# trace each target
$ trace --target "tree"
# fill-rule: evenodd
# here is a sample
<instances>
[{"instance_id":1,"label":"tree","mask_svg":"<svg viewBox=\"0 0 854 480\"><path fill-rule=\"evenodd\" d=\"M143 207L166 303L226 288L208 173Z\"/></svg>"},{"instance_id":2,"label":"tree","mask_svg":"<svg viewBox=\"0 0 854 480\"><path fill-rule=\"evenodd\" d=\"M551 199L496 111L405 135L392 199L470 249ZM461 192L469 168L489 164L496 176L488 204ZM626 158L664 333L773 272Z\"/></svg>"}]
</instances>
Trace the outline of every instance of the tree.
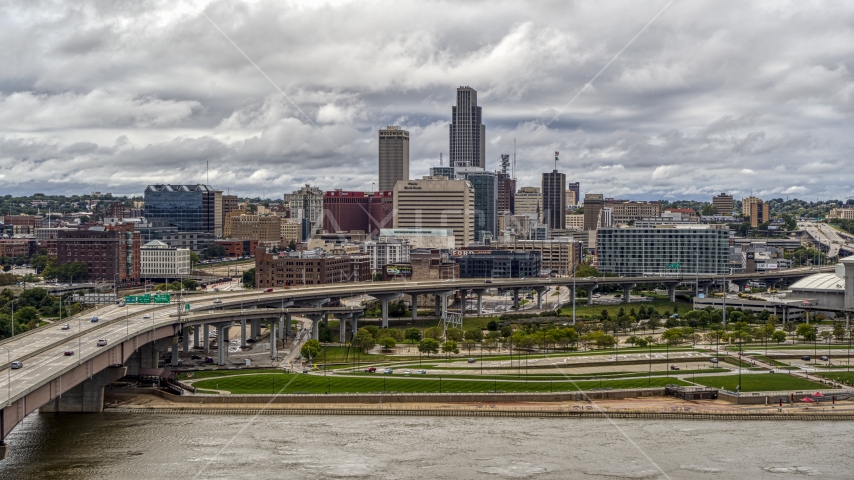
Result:
<instances>
[{"instance_id":1,"label":"tree","mask_svg":"<svg viewBox=\"0 0 854 480\"><path fill-rule=\"evenodd\" d=\"M198 282L194 280L190 279L185 279L182 281L183 287L184 289L194 291L198 286Z\"/></svg>"},{"instance_id":2,"label":"tree","mask_svg":"<svg viewBox=\"0 0 854 480\"><path fill-rule=\"evenodd\" d=\"M308 341L301 347L300 352L303 358L312 359L317 358L321 352L322 348L321 343L317 340L312 339Z\"/></svg>"},{"instance_id":3,"label":"tree","mask_svg":"<svg viewBox=\"0 0 854 480\"><path fill-rule=\"evenodd\" d=\"M421 331L417 328L409 328L404 331L404 338L414 343L420 341L422 337Z\"/></svg>"},{"instance_id":4,"label":"tree","mask_svg":"<svg viewBox=\"0 0 854 480\"><path fill-rule=\"evenodd\" d=\"M814 325L808 324L799 324L796 330L796 334L804 339L804 341L815 341L817 337L816 334L816 329Z\"/></svg>"},{"instance_id":5,"label":"tree","mask_svg":"<svg viewBox=\"0 0 854 480\"><path fill-rule=\"evenodd\" d=\"M294 251L297 249L295 239L291 239L288 244L288 246L289 250Z\"/></svg>"},{"instance_id":6,"label":"tree","mask_svg":"<svg viewBox=\"0 0 854 480\"><path fill-rule=\"evenodd\" d=\"M482 348L486 348L489 353L493 352L491 351L496 348L498 344L498 342L496 338L486 338L482 343Z\"/></svg>"},{"instance_id":7,"label":"tree","mask_svg":"<svg viewBox=\"0 0 854 480\"><path fill-rule=\"evenodd\" d=\"M437 339L441 338L443 333L442 329L438 327L430 327L425 330L423 336L426 338Z\"/></svg>"},{"instance_id":8,"label":"tree","mask_svg":"<svg viewBox=\"0 0 854 480\"><path fill-rule=\"evenodd\" d=\"M455 342L459 342L463 340L463 331L459 328L453 327L447 329L446 334L446 340L454 341Z\"/></svg>"},{"instance_id":9,"label":"tree","mask_svg":"<svg viewBox=\"0 0 854 480\"><path fill-rule=\"evenodd\" d=\"M190 260L192 265L198 265L201 261L201 257L200 259L199 255L192 251L190 251Z\"/></svg>"},{"instance_id":10,"label":"tree","mask_svg":"<svg viewBox=\"0 0 854 480\"><path fill-rule=\"evenodd\" d=\"M468 339L464 339L462 343L462 347L470 354L471 354L471 350L478 344L476 342L472 340L467 338Z\"/></svg>"},{"instance_id":11,"label":"tree","mask_svg":"<svg viewBox=\"0 0 854 480\"><path fill-rule=\"evenodd\" d=\"M245 288L255 288L255 268L253 267L244 272L242 276L242 282Z\"/></svg>"},{"instance_id":12,"label":"tree","mask_svg":"<svg viewBox=\"0 0 854 480\"><path fill-rule=\"evenodd\" d=\"M448 354L452 353L457 354L459 353L459 349L456 341L448 340L441 344L442 352Z\"/></svg>"},{"instance_id":13,"label":"tree","mask_svg":"<svg viewBox=\"0 0 854 480\"><path fill-rule=\"evenodd\" d=\"M833 336L839 341L844 340L846 332L844 326L842 322L836 321L833 325Z\"/></svg>"},{"instance_id":14,"label":"tree","mask_svg":"<svg viewBox=\"0 0 854 480\"><path fill-rule=\"evenodd\" d=\"M490 331L495 331L499 330L498 324L495 320L491 320L487 325L487 330Z\"/></svg>"},{"instance_id":15,"label":"tree","mask_svg":"<svg viewBox=\"0 0 854 480\"><path fill-rule=\"evenodd\" d=\"M771 338L771 340L776 342L779 344L785 341L786 339L786 334L784 331L780 330L776 330L772 333Z\"/></svg>"},{"instance_id":16,"label":"tree","mask_svg":"<svg viewBox=\"0 0 854 480\"><path fill-rule=\"evenodd\" d=\"M226 256L226 251L223 245L219 245L215 244L207 248L203 251L203 256L208 259L215 258L221 258ZM192 255L191 258L192 261Z\"/></svg>"},{"instance_id":17,"label":"tree","mask_svg":"<svg viewBox=\"0 0 854 480\"><path fill-rule=\"evenodd\" d=\"M362 351L367 352L376 345L376 341L369 331L364 328L360 328L354 337L353 343L361 349Z\"/></svg>"},{"instance_id":18,"label":"tree","mask_svg":"<svg viewBox=\"0 0 854 480\"><path fill-rule=\"evenodd\" d=\"M655 330L655 329L660 327L660 321L659 317L657 313L653 313L647 321L647 325L654 334Z\"/></svg>"},{"instance_id":19,"label":"tree","mask_svg":"<svg viewBox=\"0 0 854 480\"><path fill-rule=\"evenodd\" d=\"M483 337L483 333L481 329L477 328L473 328L465 331L464 336L465 340L470 340L474 342L478 342L482 341Z\"/></svg>"},{"instance_id":20,"label":"tree","mask_svg":"<svg viewBox=\"0 0 854 480\"><path fill-rule=\"evenodd\" d=\"M439 343L436 339L427 337L421 340L418 346L418 350L422 353L426 353L429 359L430 354L432 353L434 354L439 352Z\"/></svg>"},{"instance_id":21,"label":"tree","mask_svg":"<svg viewBox=\"0 0 854 480\"><path fill-rule=\"evenodd\" d=\"M379 342L380 346L381 345L385 351L389 351L396 346L396 342L394 338L388 337L383 337Z\"/></svg>"}]
</instances>

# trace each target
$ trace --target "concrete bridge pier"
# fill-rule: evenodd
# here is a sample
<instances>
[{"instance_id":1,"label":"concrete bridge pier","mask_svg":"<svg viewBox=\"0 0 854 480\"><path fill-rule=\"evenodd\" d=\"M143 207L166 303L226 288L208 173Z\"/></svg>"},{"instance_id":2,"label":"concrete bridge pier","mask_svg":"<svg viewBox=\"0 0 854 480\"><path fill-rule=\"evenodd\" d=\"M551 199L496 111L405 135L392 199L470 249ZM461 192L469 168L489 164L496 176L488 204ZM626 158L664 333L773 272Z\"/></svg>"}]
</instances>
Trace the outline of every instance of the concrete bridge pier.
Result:
<instances>
[{"instance_id":1,"label":"concrete bridge pier","mask_svg":"<svg viewBox=\"0 0 854 480\"><path fill-rule=\"evenodd\" d=\"M400 298L403 294L380 294L376 295L371 295L381 301L382 311L382 328L388 328L388 309L390 300Z\"/></svg>"},{"instance_id":2,"label":"concrete bridge pier","mask_svg":"<svg viewBox=\"0 0 854 480\"><path fill-rule=\"evenodd\" d=\"M517 310L518 310L519 306L519 293L520 289L518 288L514 288L513 290L512 288L513 304L513 308Z\"/></svg>"},{"instance_id":3,"label":"concrete bridge pier","mask_svg":"<svg viewBox=\"0 0 854 480\"><path fill-rule=\"evenodd\" d=\"M486 290L480 289L473 289L471 292L477 296L477 303L476 307L477 311L477 315L480 316L482 315L483 305L483 295L485 291Z\"/></svg>"},{"instance_id":4,"label":"concrete bridge pier","mask_svg":"<svg viewBox=\"0 0 854 480\"><path fill-rule=\"evenodd\" d=\"M453 290L448 292L442 292L436 295L439 299L440 303L440 315L442 319L447 318L448 298L449 295L453 294Z\"/></svg>"},{"instance_id":5,"label":"concrete bridge pier","mask_svg":"<svg viewBox=\"0 0 854 480\"><path fill-rule=\"evenodd\" d=\"M339 342L343 344L346 342L346 317L342 314L338 314L337 316L339 319Z\"/></svg>"},{"instance_id":6,"label":"concrete bridge pier","mask_svg":"<svg viewBox=\"0 0 854 480\"><path fill-rule=\"evenodd\" d=\"M435 316L441 316L442 310L441 303L441 296L437 294L436 296L435 294Z\"/></svg>"},{"instance_id":7,"label":"concrete bridge pier","mask_svg":"<svg viewBox=\"0 0 854 480\"><path fill-rule=\"evenodd\" d=\"M210 353L210 324L204 324L203 329L203 351L206 355Z\"/></svg>"},{"instance_id":8,"label":"concrete bridge pier","mask_svg":"<svg viewBox=\"0 0 854 480\"><path fill-rule=\"evenodd\" d=\"M252 319L251 322L250 337L257 341L260 336L261 327L261 323L260 319Z\"/></svg>"},{"instance_id":9,"label":"concrete bridge pier","mask_svg":"<svg viewBox=\"0 0 854 480\"><path fill-rule=\"evenodd\" d=\"M291 334L292 325L291 327L292 319L291 315L292 314L289 313L285 314L285 338L289 338Z\"/></svg>"},{"instance_id":10,"label":"concrete bridge pier","mask_svg":"<svg viewBox=\"0 0 854 480\"><path fill-rule=\"evenodd\" d=\"M312 323L311 332L311 338L315 340L319 340L319 326L322 318L322 314L309 314L305 315L310 319Z\"/></svg>"},{"instance_id":11,"label":"concrete bridge pier","mask_svg":"<svg viewBox=\"0 0 854 480\"><path fill-rule=\"evenodd\" d=\"M549 290L546 288L540 287L536 289L537 299L537 309L542 309L543 307L543 294Z\"/></svg>"},{"instance_id":12,"label":"concrete bridge pier","mask_svg":"<svg viewBox=\"0 0 854 480\"><path fill-rule=\"evenodd\" d=\"M630 297L632 288L634 288L635 284L626 284L628 285L623 285L623 297L622 302L625 303L629 303L630 301Z\"/></svg>"},{"instance_id":13,"label":"concrete bridge pier","mask_svg":"<svg viewBox=\"0 0 854 480\"><path fill-rule=\"evenodd\" d=\"M322 315L322 321L324 325L328 327L328 313L326 312L325 311Z\"/></svg>"},{"instance_id":14,"label":"concrete bridge pier","mask_svg":"<svg viewBox=\"0 0 854 480\"><path fill-rule=\"evenodd\" d=\"M670 302L675 302L676 288L677 284L673 283L669 284L665 284L668 293L668 297Z\"/></svg>"},{"instance_id":15,"label":"concrete bridge pier","mask_svg":"<svg viewBox=\"0 0 854 480\"><path fill-rule=\"evenodd\" d=\"M586 290L587 290L587 305L592 305L593 303L593 297L595 289L598 285L592 284L594 285L589 285Z\"/></svg>"},{"instance_id":16,"label":"concrete bridge pier","mask_svg":"<svg viewBox=\"0 0 854 480\"><path fill-rule=\"evenodd\" d=\"M190 336L189 331L190 327L185 325L182 329L182 350L185 355L189 353L189 345L190 341L189 338Z\"/></svg>"},{"instance_id":17,"label":"concrete bridge pier","mask_svg":"<svg viewBox=\"0 0 854 480\"><path fill-rule=\"evenodd\" d=\"M227 350L228 346L228 342L226 339L228 331L230 324L220 324L216 325L217 331L217 351L218 349L217 365L222 366L225 364L225 354Z\"/></svg>"},{"instance_id":18,"label":"concrete bridge pier","mask_svg":"<svg viewBox=\"0 0 854 480\"><path fill-rule=\"evenodd\" d=\"M281 317L278 317L277 337L280 341L285 339L285 321L284 316L279 316Z\"/></svg>"},{"instance_id":19,"label":"concrete bridge pier","mask_svg":"<svg viewBox=\"0 0 854 480\"><path fill-rule=\"evenodd\" d=\"M95 374L90 378L58 396L39 408L39 413L99 413L104 411L104 387L126 375L128 368L124 366L107 368Z\"/></svg>"},{"instance_id":20,"label":"concrete bridge pier","mask_svg":"<svg viewBox=\"0 0 854 480\"><path fill-rule=\"evenodd\" d=\"M196 348L200 348L201 345L200 340L200 327L200 325L193 326L193 338L194 342L193 347Z\"/></svg>"},{"instance_id":21,"label":"concrete bridge pier","mask_svg":"<svg viewBox=\"0 0 854 480\"><path fill-rule=\"evenodd\" d=\"M276 349L277 345L276 326L276 321L271 319L269 322L270 334L270 355L271 361L276 360L277 356Z\"/></svg>"},{"instance_id":22,"label":"concrete bridge pier","mask_svg":"<svg viewBox=\"0 0 854 480\"><path fill-rule=\"evenodd\" d=\"M245 318L244 317L241 321L240 330L241 328L241 348L245 349L246 347L247 349L247 344L246 339L247 341L246 328L246 323L247 323Z\"/></svg>"},{"instance_id":23,"label":"concrete bridge pier","mask_svg":"<svg viewBox=\"0 0 854 480\"><path fill-rule=\"evenodd\" d=\"M710 288L713 284L712 282L702 282L699 284L699 288L698 290L706 297L708 297Z\"/></svg>"},{"instance_id":24,"label":"concrete bridge pier","mask_svg":"<svg viewBox=\"0 0 854 480\"><path fill-rule=\"evenodd\" d=\"M177 367L180 365L179 360L179 340L178 336L172 337L171 352L171 364L173 367Z\"/></svg>"},{"instance_id":25,"label":"concrete bridge pier","mask_svg":"<svg viewBox=\"0 0 854 480\"><path fill-rule=\"evenodd\" d=\"M414 321L418 320L417 319L418 297L418 294L411 294L410 297L411 297L412 319Z\"/></svg>"}]
</instances>

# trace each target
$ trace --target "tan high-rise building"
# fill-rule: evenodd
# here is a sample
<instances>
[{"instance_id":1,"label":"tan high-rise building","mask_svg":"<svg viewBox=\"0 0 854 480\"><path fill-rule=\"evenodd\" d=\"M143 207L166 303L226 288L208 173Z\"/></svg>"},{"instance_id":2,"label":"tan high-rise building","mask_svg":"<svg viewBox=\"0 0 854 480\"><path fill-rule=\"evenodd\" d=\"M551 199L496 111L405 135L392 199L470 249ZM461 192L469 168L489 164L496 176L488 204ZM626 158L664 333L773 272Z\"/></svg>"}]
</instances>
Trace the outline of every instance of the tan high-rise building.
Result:
<instances>
[{"instance_id":1,"label":"tan high-rise building","mask_svg":"<svg viewBox=\"0 0 854 480\"><path fill-rule=\"evenodd\" d=\"M284 246L288 245L292 240L296 243L304 241L302 237L302 221L298 219L281 218L280 229L280 235Z\"/></svg>"},{"instance_id":2,"label":"tan high-rise building","mask_svg":"<svg viewBox=\"0 0 854 480\"><path fill-rule=\"evenodd\" d=\"M219 238L229 238L226 233L227 225L226 218L229 213L238 210L238 197L235 195L224 195L220 192L219 198L220 204L220 211L221 219L220 223L221 227L221 232L216 236Z\"/></svg>"},{"instance_id":3,"label":"tan high-rise building","mask_svg":"<svg viewBox=\"0 0 854 480\"><path fill-rule=\"evenodd\" d=\"M760 200L757 202L751 202L750 207L750 218L751 226L755 228L761 224L770 221L770 205Z\"/></svg>"},{"instance_id":4,"label":"tan high-rise building","mask_svg":"<svg viewBox=\"0 0 854 480\"><path fill-rule=\"evenodd\" d=\"M223 226L224 216L222 212L222 191L216 190L214 192L214 220L215 226L214 230L216 238L222 238L223 232Z\"/></svg>"},{"instance_id":5,"label":"tan high-rise building","mask_svg":"<svg viewBox=\"0 0 854 480\"><path fill-rule=\"evenodd\" d=\"M243 209L236 209L226 213L223 223L223 238L232 238L232 217L243 215L249 213Z\"/></svg>"},{"instance_id":6,"label":"tan high-rise building","mask_svg":"<svg viewBox=\"0 0 854 480\"><path fill-rule=\"evenodd\" d=\"M565 193L566 203L567 207L577 205L578 201L577 195L575 191L573 190L566 190Z\"/></svg>"},{"instance_id":7,"label":"tan high-rise building","mask_svg":"<svg viewBox=\"0 0 854 480\"><path fill-rule=\"evenodd\" d=\"M596 230L599 220L600 214L604 206L604 196L601 194L585 194L584 199L583 211L584 217L584 231Z\"/></svg>"},{"instance_id":8,"label":"tan high-rise building","mask_svg":"<svg viewBox=\"0 0 854 480\"><path fill-rule=\"evenodd\" d=\"M712 200L712 205L718 215L724 215L728 216L732 215L733 211L733 196L722 192L721 194L713 197Z\"/></svg>"},{"instance_id":9,"label":"tan high-rise building","mask_svg":"<svg viewBox=\"0 0 854 480\"><path fill-rule=\"evenodd\" d=\"M379 130L379 138L378 143L379 147L378 165L379 191L391 191L398 180L409 180L409 132L397 126L389 126L385 129Z\"/></svg>"},{"instance_id":10,"label":"tan high-rise building","mask_svg":"<svg viewBox=\"0 0 854 480\"><path fill-rule=\"evenodd\" d=\"M756 203L762 202L762 200L756 197L751 196L746 198L742 199L742 215L745 217L749 217L751 212L752 205Z\"/></svg>"},{"instance_id":11,"label":"tan high-rise building","mask_svg":"<svg viewBox=\"0 0 854 480\"><path fill-rule=\"evenodd\" d=\"M455 237L455 246L460 247L467 246L474 242L475 194L472 184L465 180L449 180L444 177L428 177L421 180L398 181L394 188L394 224L396 229L422 228L427 229L452 229Z\"/></svg>"},{"instance_id":12,"label":"tan high-rise building","mask_svg":"<svg viewBox=\"0 0 854 480\"><path fill-rule=\"evenodd\" d=\"M577 229L581 230L584 226L584 214L565 214L565 225L566 229Z\"/></svg>"},{"instance_id":13,"label":"tan high-rise building","mask_svg":"<svg viewBox=\"0 0 854 480\"><path fill-rule=\"evenodd\" d=\"M515 205L514 213L517 215L525 215L539 219L542 211L542 197L540 188L536 187L521 187L515 195L514 201Z\"/></svg>"},{"instance_id":14,"label":"tan high-rise building","mask_svg":"<svg viewBox=\"0 0 854 480\"><path fill-rule=\"evenodd\" d=\"M656 217L660 216L661 212L660 204L656 202L641 202L622 200L605 199L604 206L611 209L611 223L615 225L620 224L627 224L639 219Z\"/></svg>"}]
</instances>

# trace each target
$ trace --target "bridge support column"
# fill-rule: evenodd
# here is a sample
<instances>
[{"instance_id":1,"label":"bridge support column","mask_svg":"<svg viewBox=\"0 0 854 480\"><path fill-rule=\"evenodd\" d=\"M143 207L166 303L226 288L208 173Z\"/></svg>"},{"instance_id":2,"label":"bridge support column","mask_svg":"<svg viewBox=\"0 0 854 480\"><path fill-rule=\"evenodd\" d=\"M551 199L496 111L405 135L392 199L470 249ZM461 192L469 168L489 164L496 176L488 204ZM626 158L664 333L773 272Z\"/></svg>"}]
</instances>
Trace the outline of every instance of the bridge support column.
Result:
<instances>
[{"instance_id":1,"label":"bridge support column","mask_svg":"<svg viewBox=\"0 0 854 480\"><path fill-rule=\"evenodd\" d=\"M201 344L200 343L200 333L201 327L200 325L196 325L194 326L193 327L193 339L194 341L193 348L200 348Z\"/></svg>"},{"instance_id":2,"label":"bridge support column","mask_svg":"<svg viewBox=\"0 0 854 480\"><path fill-rule=\"evenodd\" d=\"M402 294L383 294L379 295L372 295L381 301L382 311L382 328L388 328L388 314L389 302L390 300L400 298Z\"/></svg>"},{"instance_id":3,"label":"bridge support column","mask_svg":"<svg viewBox=\"0 0 854 480\"><path fill-rule=\"evenodd\" d=\"M414 321L418 320L417 319L418 297L418 294L411 294L410 297L411 297L412 319Z\"/></svg>"},{"instance_id":4,"label":"bridge support column","mask_svg":"<svg viewBox=\"0 0 854 480\"><path fill-rule=\"evenodd\" d=\"M589 285L587 289L587 305L592 305L593 303L593 297L594 293L595 285Z\"/></svg>"},{"instance_id":5,"label":"bridge support column","mask_svg":"<svg viewBox=\"0 0 854 480\"><path fill-rule=\"evenodd\" d=\"M338 314L339 322L339 342L343 344L346 343L346 317L342 314Z\"/></svg>"},{"instance_id":6,"label":"bridge support column","mask_svg":"<svg viewBox=\"0 0 854 480\"><path fill-rule=\"evenodd\" d=\"M277 344L276 339L276 321L271 319L269 323L270 331L270 355L271 361L276 360L277 356L276 349Z\"/></svg>"},{"instance_id":7,"label":"bridge support column","mask_svg":"<svg viewBox=\"0 0 854 480\"><path fill-rule=\"evenodd\" d=\"M179 366L179 344L177 336L173 338L171 349L171 366L175 367Z\"/></svg>"},{"instance_id":8,"label":"bridge support column","mask_svg":"<svg viewBox=\"0 0 854 480\"><path fill-rule=\"evenodd\" d=\"M322 316L319 314L310 314L306 316L312 321L311 334L311 339L319 340L319 327L321 320Z\"/></svg>"},{"instance_id":9,"label":"bridge support column","mask_svg":"<svg viewBox=\"0 0 854 480\"><path fill-rule=\"evenodd\" d=\"M278 323L277 338L280 340L284 340L285 330L284 325L285 323L284 316L280 316L278 319Z\"/></svg>"},{"instance_id":10,"label":"bridge support column","mask_svg":"<svg viewBox=\"0 0 854 480\"><path fill-rule=\"evenodd\" d=\"M253 319L252 321L251 319L251 324L250 337L256 340L257 341L260 336L261 324L260 319Z\"/></svg>"},{"instance_id":11,"label":"bridge support column","mask_svg":"<svg viewBox=\"0 0 854 480\"><path fill-rule=\"evenodd\" d=\"M350 318L351 326L351 331L353 335L355 335L357 331L358 327L357 325L358 315L354 314L352 314Z\"/></svg>"},{"instance_id":12,"label":"bridge support column","mask_svg":"<svg viewBox=\"0 0 854 480\"><path fill-rule=\"evenodd\" d=\"M95 374L90 378L65 392L59 397L53 399L38 409L42 413L96 413L103 412L104 404L104 387L126 375L128 367L110 367Z\"/></svg>"},{"instance_id":13,"label":"bridge support column","mask_svg":"<svg viewBox=\"0 0 854 480\"><path fill-rule=\"evenodd\" d=\"M227 349L228 342L226 338L227 336L228 326L222 325L217 327L217 351L218 349L217 365L222 366L225 364L225 353Z\"/></svg>"},{"instance_id":14,"label":"bridge support column","mask_svg":"<svg viewBox=\"0 0 854 480\"><path fill-rule=\"evenodd\" d=\"M182 349L184 354L189 354L189 344L190 342L189 327L185 325L182 329Z\"/></svg>"},{"instance_id":15,"label":"bridge support column","mask_svg":"<svg viewBox=\"0 0 854 480\"><path fill-rule=\"evenodd\" d=\"M513 302L513 308L517 310L519 309L519 289L517 288L512 290Z\"/></svg>"},{"instance_id":16,"label":"bridge support column","mask_svg":"<svg viewBox=\"0 0 854 480\"><path fill-rule=\"evenodd\" d=\"M483 312L483 295L484 291L482 290L478 290L474 291L477 297L477 316L481 316Z\"/></svg>"},{"instance_id":17,"label":"bridge support column","mask_svg":"<svg viewBox=\"0 0 854 480\"><path fill-rule=\"evenodd\" d=\"M669 284L665 286L667 287L668 297L670 302L675 302L676 288L676 284Z\"/></svg>"},{"instance_id":18,"label":"bridge support column","mask_svg":"<svg viewBox=\"0 0 854 480\"><path fill-rule=\"evenodd\" d=\"M241 348L245 349L247 346L246 323L247 323L245 318L244 318L242 319L241 320L241 326L240 324L241 332Z\"/></svg>"},{"instance_id":19,"label":"bridge support column","mask_svg":"<svg viewBox=\"0 0 854 480\"><path fill-rule=\"evenodd\" d=\"M203 327L203 351L206 355L210 353L210 325L206 323Z\"/></svg>"},{"instance_id":20,"label":"bridge support column","mask_svg":"<svg viewBox=\"0 0 854 480\"><path fill-rule=\"evenodd\" d=\"M286 338L290 337L291 333L292 325L291 327L292 319L291 315L292 314L289 313L285 314L285 334Z\"/></svg>"},{"instance_id":21,"label":"bridge support column","mask_svg":"<svg viewBox=\"0 0 854 480\"><path fill-rule=\"evenodd\" d=\"M631 290L635 285L634 284L631 284L627 285L623 285L623 303L628 303L630 302Z\"/></svg>"},{"instance_id":22,"label":"bridge support column","mask_svg":"<svg viewBox=\"0 0 854 480\"><path fill-rule=\"evenodd\" d=\"M322 321L324 325L328 327L328 313L326 312L324 312L322 317Z\"/></svg>"},{"instance_id":23,"label":"bridge support column","mask_svg":"<svg viewBox=\"0 0 854 480\"><path fill-rule=\"evenodd\" d=\"M538 288L537 293L537 309L542 309L543 307L543 293L544 291Z\"/></svg>"}]
</instances>

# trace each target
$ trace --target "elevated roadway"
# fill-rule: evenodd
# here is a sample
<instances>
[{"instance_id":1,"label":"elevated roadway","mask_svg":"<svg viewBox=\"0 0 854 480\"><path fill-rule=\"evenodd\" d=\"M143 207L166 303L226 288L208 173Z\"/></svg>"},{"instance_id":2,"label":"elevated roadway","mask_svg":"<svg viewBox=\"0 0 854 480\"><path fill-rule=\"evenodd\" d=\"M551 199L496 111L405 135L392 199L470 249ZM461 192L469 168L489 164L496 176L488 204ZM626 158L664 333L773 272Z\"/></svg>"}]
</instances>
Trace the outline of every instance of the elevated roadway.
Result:
<instances>
[{"instance_id":1,"label":"elevated roadway","mask_svg":"<svg viewBox=\"0 0 854 480\"><path fill-rule=\"evenodd\" d=\"M822 248L828 250L826 254L828 258L837 258L841 253L846 254L854 254L854 236L841 232L829 225L821 223L804 222L799 225L807 234L819 243Z\"/></svg>"},{"instance_id":2,"label":"elevated roadway","mask_svg":"<svg viewBox=\"0 0 854 480\"><path fill-rule=\"evenodd\" d=\"M449 281L353 283L279 290L267 293L258 291L220 292L214 295L185 296L184 301L192 305L189 314L178 308L184 304L107 306L68 320L69 330L63 330L61 324L53 324L0 342L0 401L4 406L0 414L0 441L28 414L41 407L54 411L99 411L103 406L103 386L133 371L157 366L158 352L172 347L173 361L177 361L180 335L184 340L185 352L189 342L189 327L193 326L196 333L210 325L222 330L239 322L244 336L248 321L254 334L257 322L266 321L270 327L272 340L291 324L284 320L294 314L310 317L315 325L329 314L350 318L352 330L356 328L355 319L363 312L361 307L327 307L331 300L367 295L380 299L386 308L388 301L404 295L434 295L441 300L461 289L481 296L487 289L497 288L511 290L516 298L521 291L539 292L538 304L542 302L542 294L551 286L573 287L573 278L531 278L527 279L461 279ZM597 277L575 279L575 288L585 288L591 293L597 285L613 284L629 289L638 284L664 284L673 298L677 284L698 282L704 287L724 280L722 275L687 275L681 276ZM770 282L799 278L816 272L808 269L795 269L770 275L754 274L727 275L727 280L738 283L758 279ZM24 361L22 369L9 369L9 361ZM443 313L446 303L437 301L437 312ZM107 346L97 346L98 340L106 340ZM91 322L90 316L98 315L98 322ZM346 322L341 321L342 337Z\"/></svg>"}]
</instances>

